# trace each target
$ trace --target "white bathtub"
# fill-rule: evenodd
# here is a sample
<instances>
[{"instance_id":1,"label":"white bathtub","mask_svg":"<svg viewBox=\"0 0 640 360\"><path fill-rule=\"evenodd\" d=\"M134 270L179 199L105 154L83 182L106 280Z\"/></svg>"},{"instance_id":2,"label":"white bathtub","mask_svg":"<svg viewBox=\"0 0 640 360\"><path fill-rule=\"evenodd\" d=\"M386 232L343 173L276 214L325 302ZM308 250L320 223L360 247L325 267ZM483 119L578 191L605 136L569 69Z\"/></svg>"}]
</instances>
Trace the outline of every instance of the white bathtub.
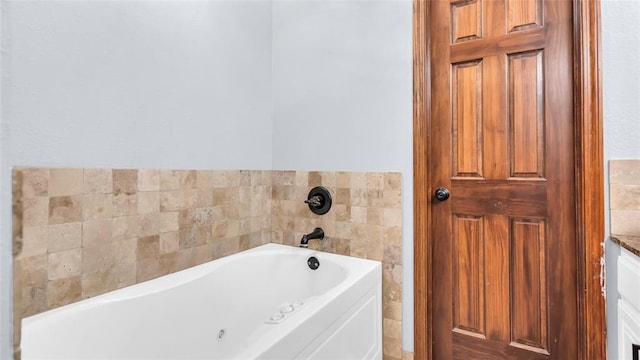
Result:
<instances>
[{"instance_id":1,"label":"white bathtub","mask_svg":"<svg viewBox=\"0 0 640 360\"><path fill-rule=\"evenodd\" d=\"M159 278L23 319L21 348L24 359L308 359L382 359L381 292L381 264L377 262L273 244L263 246ZM315 256L321 264L317 270L311 270L307 264L309 256Z\"/></svg>"}]
</instances>

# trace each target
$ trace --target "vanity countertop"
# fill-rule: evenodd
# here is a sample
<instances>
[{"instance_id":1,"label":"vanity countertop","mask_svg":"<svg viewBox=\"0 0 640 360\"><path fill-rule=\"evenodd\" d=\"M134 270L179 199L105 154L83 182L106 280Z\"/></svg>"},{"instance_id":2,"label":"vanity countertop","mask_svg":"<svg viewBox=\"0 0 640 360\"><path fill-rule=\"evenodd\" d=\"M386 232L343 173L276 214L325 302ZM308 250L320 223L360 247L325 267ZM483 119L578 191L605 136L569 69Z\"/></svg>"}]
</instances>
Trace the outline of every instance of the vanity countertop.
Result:
<instances>
[{"instance_id":1,"label":"vanity countertop","mask_svg":"<svg viewBox=\"0 0 640 360\"><path fill-rule=\"evenodd\" d=\"M640 258L640 236L616 235L611 235L611 240L620 245Z\"/></svg>"}]
</instances>

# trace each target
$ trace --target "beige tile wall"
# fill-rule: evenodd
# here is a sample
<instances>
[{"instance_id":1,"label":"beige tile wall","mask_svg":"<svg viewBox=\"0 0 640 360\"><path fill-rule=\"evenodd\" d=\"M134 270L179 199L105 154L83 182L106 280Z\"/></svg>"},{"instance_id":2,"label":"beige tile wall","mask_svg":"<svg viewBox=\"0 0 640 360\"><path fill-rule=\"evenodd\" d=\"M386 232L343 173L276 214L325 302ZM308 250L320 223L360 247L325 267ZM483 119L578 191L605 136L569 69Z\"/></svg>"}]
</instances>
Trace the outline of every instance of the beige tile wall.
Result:
<instances>
[{"instance_id":1,"label":"beige tile wall","mask_svg":"<svg viewBox=\"0 0 640 360\"><path fill-rule=\"evenodd\" d=\"M611 233L615 235L621 235L640 236L640 160L611 160L609 164L610 170L610 187Z\"/></svg>"},{"instance_id":2,"label":"beige tile wall","mask_svg":"<svg viewBox=\"0 0 640 360\"><path fill-rule=\"evenodd\" d=\"M272 241L297 246L302 235L319 226L324 228L327 237L323 241L311 240L310 247L325 251L383 261L383 303L384 359L410 359L412 354L401 350L402 325L401 292L402 284L401 184L400 173L310 172L296 171L241 171L126 169L75 169L21 168L14 170L14 199L17 203L14 220L22 230L15 233L23 249L14 261L14 284L16 295L14 314L18 328L20 318L170 273ZM328 186L333 196L333 209L323 216L314 215L303 202L311 188L318 185Z\"/></svg>"},{"instance_id":3,"label":"beige tile wall","mask_svg":"<svg viewBox=\"0 0 640 360\"><path fill-rule=\"evenodd\" d=\"M383 265L383 310L384 358L389 360L402 359L402 271L401 246L402 242L401 181L400 173L313 172L295 171L275 171L273 177L272 214L272 242L298 246L302 235L310 232L316 227L322 227L325 232L325 240L310 240L309 247L324 251L381 261ZM329 189L333 197L333 206L329 213L320 216L312 213L303 201L311 188L322 184Z\"/></svg>"},{"instance_id":4,"label":"beige tile wall","mask_svg":"<svg viewBox=\"0 0 640 360\"><path fill-rule=\"evenodd\" d=\"M23 317L180 270L265 243L270 242L270 217L271 175L269 171L231 171L132 169L61 169L25 168L14 171L21 174L22 211L22 251L15 259L15 277L21 279L20 292L22 300L18 316Z\"/></svg>"}]
</instances>

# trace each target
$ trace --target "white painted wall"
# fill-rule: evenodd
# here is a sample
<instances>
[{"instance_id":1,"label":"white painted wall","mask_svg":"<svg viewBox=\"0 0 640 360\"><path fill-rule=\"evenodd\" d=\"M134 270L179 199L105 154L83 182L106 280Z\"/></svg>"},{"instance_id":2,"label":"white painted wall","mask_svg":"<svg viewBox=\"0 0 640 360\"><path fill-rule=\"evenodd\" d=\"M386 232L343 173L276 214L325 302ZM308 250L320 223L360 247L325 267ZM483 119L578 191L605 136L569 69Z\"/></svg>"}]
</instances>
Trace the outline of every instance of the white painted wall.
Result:
<instances>
[{"instance_id":1,"label":"white painted wall","mask_svg":"<svg viewBox=\"0 0 640 360\"><path fill-rule=\"evenodd\" d=\"M271 169L271 151L271 3L267 1L23 1L2 1L2 74L0 172L1 197L0 286L0 358L9 360L11 351L10 324L11 259L10 254L10 166L125 167Z\"/></svg>"},{"instance_id":2,"label":"white painted wall","mask_svg":"<svg viewBox=\"0 0 640 360\"><path fill-rule=\"evenodd\" d=\"M372 171L397 171L403 174L403 346L405 350L413 351L413 241L412 86L412 2L408 0L376 1L346 0L322 1L273 1L273 94L274 98L273 139L273 169Z\"/></svg>"},{"instance_id":3,"label":"white painted wall","mask_svg":"<svg viewBox=\"0 0 640 360\"><path fill-rule=\"evenodd\" d=\"M607 169L609 159L640 159L640 146L638 142L640 136L640 0L602 0L602 43L604 122L604 153ZM616 261L621 248L617 245L607 240L606 247L607 273L607 307L608 359L618 359L617 346L617 306ZM609 207L608 198L609 192L608 169L605 177L606 213L606 233L608 239L609 227Z\"/></svg>"}]
</instances>

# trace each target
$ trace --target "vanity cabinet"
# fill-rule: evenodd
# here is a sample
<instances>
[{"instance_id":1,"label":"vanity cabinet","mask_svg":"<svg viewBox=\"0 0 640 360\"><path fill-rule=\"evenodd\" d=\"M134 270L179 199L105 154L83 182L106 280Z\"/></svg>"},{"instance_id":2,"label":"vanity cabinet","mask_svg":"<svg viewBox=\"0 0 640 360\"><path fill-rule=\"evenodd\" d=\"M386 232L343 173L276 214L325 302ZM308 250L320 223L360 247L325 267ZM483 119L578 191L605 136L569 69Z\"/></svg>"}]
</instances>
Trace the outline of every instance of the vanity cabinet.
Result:
<instances>
[{"instance_id":1,"label":"vanity cabinet","mask_svg":"<svg viewBox=\"0 0 640 360\"><path fill-rule=\"evenodd\" d=\"M618 291L620 295L618 302L618 352L620 360L640 360L640 257L622 248L617 264L618 276Z\"/></svg>"}]
</instances>

